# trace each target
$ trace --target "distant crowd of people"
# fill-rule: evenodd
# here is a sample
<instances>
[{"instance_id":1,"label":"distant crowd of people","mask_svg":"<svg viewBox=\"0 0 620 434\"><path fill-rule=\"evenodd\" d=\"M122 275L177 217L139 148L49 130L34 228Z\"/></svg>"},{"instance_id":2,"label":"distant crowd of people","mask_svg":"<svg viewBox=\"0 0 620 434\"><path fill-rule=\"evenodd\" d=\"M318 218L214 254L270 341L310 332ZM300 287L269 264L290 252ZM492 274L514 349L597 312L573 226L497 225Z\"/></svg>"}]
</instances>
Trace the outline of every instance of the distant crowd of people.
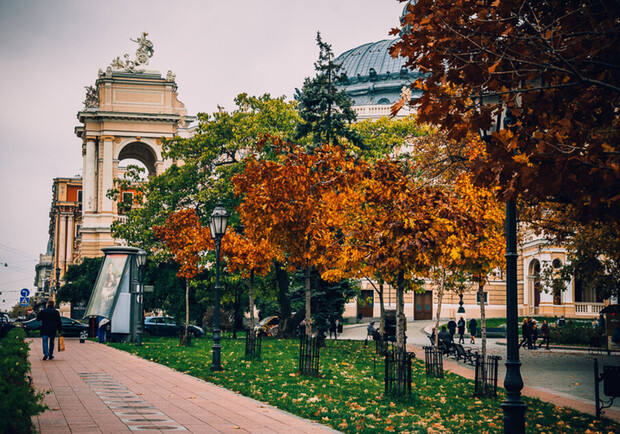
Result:
<instances>
[{"instance_id":1,"label":"distant crowd of people","mask_svg":"<svg viewBox=\"0 0 620 434\"><path fill-rule=\"evenodd\" d=\"M524 318L521 327L522 335L522 339L518 346L530 349L535 349L546 345L546 349L549 349L550 328L546 320L543 320L543 324L539 327L537 321L531 317L529 318ZM537 346L538 337L542 337L542 342ZM558 325L564 317L563 317L558 321Z\"/></svg>"},{"instance_id":2,"label":"distant crowd of people","mask_svg":"<svg viewBox=\"0 0 620 434\"><path fill-rule=\"evenodd\" d=\"M444 325L437 336L440 341L447 343L454 343L457 332L459 336L458 341L459 344L463 344L465 341L464 337L466 328L466 322L461 315L457 323L454 318L451 318L447 324L447 329ZM470 334L470 343L475 343L475 337L477 332L478 324L476 318L471 318L467 324L467 327ZM434 341L436 330L433 328L431 336Z\"/></svg>"}]
</instances>

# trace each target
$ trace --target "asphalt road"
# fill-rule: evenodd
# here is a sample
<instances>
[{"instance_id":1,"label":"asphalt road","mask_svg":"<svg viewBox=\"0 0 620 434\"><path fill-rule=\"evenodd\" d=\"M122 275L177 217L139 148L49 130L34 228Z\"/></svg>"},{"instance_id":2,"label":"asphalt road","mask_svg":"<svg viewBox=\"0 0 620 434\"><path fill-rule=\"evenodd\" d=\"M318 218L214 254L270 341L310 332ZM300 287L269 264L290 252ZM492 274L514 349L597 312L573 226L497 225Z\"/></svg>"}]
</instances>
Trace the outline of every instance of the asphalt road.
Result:
<instances>
[{"instance_id":1,"label":"asphalt road","mask_svg":"<svg viewBox=\"0 0 620 434\"><path fill-rule=\"evenodd\" d=\"M585 351L577 351L558 349L547 350L543 349L532 350L520 349L521 373L525 386L578 400L590 404L594 407L594 358L598 358L600 373L604 365L620 366L620 357L617 353L592 355ZM407 343L419 345L428 345L429 341L425 330L434 325L434 321L416 321L407 323ZM505 340L495 339L487 339L487 353L502 356L499 366L499 376L501 385L505 376L506 345ZM365 339L367 323L345 325L339 339ZM466 338L466 346L480 348L480 339L476 339L476 344L471 344ZM620 399L616 399L612 409L620 411ZM473 370L475 368L468 364L462 364ZM600 389L602 398L603 387L601 382Z\"/></svg>"}]
</instances>

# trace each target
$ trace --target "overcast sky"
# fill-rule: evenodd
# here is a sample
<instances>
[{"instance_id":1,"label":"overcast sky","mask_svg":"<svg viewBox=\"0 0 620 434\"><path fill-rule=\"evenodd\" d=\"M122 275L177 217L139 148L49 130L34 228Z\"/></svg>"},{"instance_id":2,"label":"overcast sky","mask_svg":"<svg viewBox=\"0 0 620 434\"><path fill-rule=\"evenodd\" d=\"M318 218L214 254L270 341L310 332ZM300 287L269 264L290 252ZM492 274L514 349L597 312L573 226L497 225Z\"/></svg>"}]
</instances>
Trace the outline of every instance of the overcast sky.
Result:
<instances>
[{"instance_id":1,"label":"overcast sky","mask_svg":"<svg viewBox=\"0 0 620 434\"><path fill-rule=\"evenodd\" d=\"M170 69L176 74L179 98L191 114L217 111L217 104L232 110L234 97L242 91L252 95L292 96L296 87L301 87L304 78L314 74L313 63L317 60L316 32L320 31L324 41L331 44L336 55L362 44L389 38L388 31L397 25L403 6L395 0L238 0L234 1L132 0L0 0L0 293L0 311L9 309L16 302L21 288L34 289L34 270L39 254L46 251L53 178L82 175L81 141L74 134L77 112L83 108L85 86L94 85L99 68L105 69L116 56L134 55L137 45L131 41L147 31L155 49L149 67L165 74Z\"/></svg>"}]
</instances>

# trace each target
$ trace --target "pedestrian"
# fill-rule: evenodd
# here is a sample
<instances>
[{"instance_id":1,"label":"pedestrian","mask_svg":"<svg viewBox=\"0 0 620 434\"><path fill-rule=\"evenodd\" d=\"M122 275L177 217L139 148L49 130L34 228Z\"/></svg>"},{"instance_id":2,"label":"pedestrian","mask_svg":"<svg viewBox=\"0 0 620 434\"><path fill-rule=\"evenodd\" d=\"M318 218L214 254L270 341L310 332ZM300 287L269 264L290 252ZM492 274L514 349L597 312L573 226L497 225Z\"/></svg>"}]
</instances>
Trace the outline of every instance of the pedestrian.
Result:
<instances>
[{"instance_id":1,"label":"pedestrian","mask_svg":"<svg viewBox=\"0 0 620 434\"><path fill-rule=\"evenodd\" d=\"M464 343L465 323L465 321L462 316L461 316L457 324L458 331L459 335L459 343L462 344Z\"/></svg>"},{"instance_id":2,"label":"pedestrian","mask_svg":"<svg viewBox=\"0 0 620 434\"><path fill-rule=\"evenodd\" d=\"M477 329L477 320L474 318L472 318L469 322L469 324L468 324L471 337L471 339L470 343L475 343L475 337Z\"/></svg>"},{"instance_id":3,"label":"pedestrian","mask_svg":"<svg viewBox=\"0 0 620 434\"><path fill-rule=\"evenodd\" d=\"M375 322L373 321L372 321L368 324L367 329L367 340L368 338L369 337L374 338L375 327L374 326Z\"/></svg>"},{"instance_id":4,"label":"pedestrian","mask_svg":"<svg viewBox=\"0 0 620 434\"><path fill-rule=\"evenodd\" d=\"M557 321L557 325L561 327L565 325L566 323L565 317L566 316L562 315L561 316Z\"/></svg>"},{"instance_id":5,"label":"pedestrian","mask_svg":"<svg viewBox=\"0 0 620 434\"><path fill-rule=\"evenodd\" d=\"M61 335L62 331L62 324L59 312L54 307L54 300L48 300L46 308L39 312L36 319L41 322L41 332L43 352L44 354L43 360L53 360L55 356L53 356L56 333Z\"/></svg>"},{"instance_id":6,"label":"pedestrian","mask_svg":"<svg viewBox=\"0 0 620 434\"><path fill-rule=\"evenodd\" d=\"M532 317L530 317L528 321L528 328L529 332L528 336L528 340L527 345L528 343L528 349L532 349L533 335L534 325L534 321Z\"/></svg>"},{"instance_id":7,"label":"pedestrian","mask_svg":"<svg viewBox=\"0 0 620 434\"><path fill-rule=\"evenodd\" d=\"M532 327L531 331L532 341L532 349L536 349L537 348L536 343L538 338L539 332L537 324L538 323L534 320L532 320Z\"/></svg>"},{"instance_id":8,"label":"pedestrian","mask_svg":"<svg viewBox=\"0 0 620 434\"><path fill-rule=\"evenodd\" d=\"M542 340L540 346L541 348L546 341L546 349L549 350L550 330L549 326L546 320L544 320L542 326L541 325Z\"/></svg>"},{"instance_id":9,"label":"pedestrian","mask_svg":"<svg viewBox=\"0 0 620 434\"><path fill-rule=\"evenodd\" d=\"M453 338L451 334L451 333L446 330L446 326L442 326L442 328L438 335L438 341L443 342L448 345L452 343L453 343Z\"/></svg>"},{"instance_id":10,"label":"pedestrian","mask_svg":"<svg viewBox=\"0 0 620 434\"><path fill-rule=\"evenodd\" d=\"M527 318L524 318L524 319L521 326L522 338L521 342L519 343L519 347L523 346L525 348L526 345L529 341L529 336L530 332L529 325Z\"/></svg>"},{"instance_id":11,"label":"pedestrian","mask_svg":"<svg viewBox=\"0 0 620 434\"><path fill-rule=\"evenodd\" d=\"M456 334L457 324L454 319L455 318L450 318L450 319L447 325L449 333L450 333L451 337L451 342L454 342L454 335Z\"/></svg>"},{"instance_id":12,"label":"pedestrian","mask_svg":"<svg viewBox=\"0 0 620 434\"><path fill-rule=\"evenodd\" d=\"M331 340L333 335L333 339L337 339L337 325L338 327L337 321L330 317L329 324L329 330L330 338Z\"/></svg>"}]
</instances>

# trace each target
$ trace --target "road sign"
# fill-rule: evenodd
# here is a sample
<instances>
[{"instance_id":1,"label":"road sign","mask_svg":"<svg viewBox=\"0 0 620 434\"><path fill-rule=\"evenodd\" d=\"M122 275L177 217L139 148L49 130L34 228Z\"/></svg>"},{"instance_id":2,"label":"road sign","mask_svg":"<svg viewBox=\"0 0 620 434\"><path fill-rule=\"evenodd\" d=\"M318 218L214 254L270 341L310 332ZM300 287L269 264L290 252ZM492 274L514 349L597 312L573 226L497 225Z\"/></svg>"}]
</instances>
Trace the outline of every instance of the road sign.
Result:
<instances>
[{"instance_id":1,"label":"road sign","mask_svg":"<svg viewBox=\"0 0 620 434\"><path fill-rule=\"evenodd\" d=\"M20 306L28 306L29 304L29 298L27 297L20 297Z\"/></svg>"},{"instance_id":2,"label":"road sign","mask_svg":"<svg viewBox=\"0 0 620 434\"><path fill-rule=\"evenodd\" d=\"M25 288L21 290L21 293L20 291L22 297L28 297L30 293L31 292L27 289Z\"/></svg>"}]
</instances>

